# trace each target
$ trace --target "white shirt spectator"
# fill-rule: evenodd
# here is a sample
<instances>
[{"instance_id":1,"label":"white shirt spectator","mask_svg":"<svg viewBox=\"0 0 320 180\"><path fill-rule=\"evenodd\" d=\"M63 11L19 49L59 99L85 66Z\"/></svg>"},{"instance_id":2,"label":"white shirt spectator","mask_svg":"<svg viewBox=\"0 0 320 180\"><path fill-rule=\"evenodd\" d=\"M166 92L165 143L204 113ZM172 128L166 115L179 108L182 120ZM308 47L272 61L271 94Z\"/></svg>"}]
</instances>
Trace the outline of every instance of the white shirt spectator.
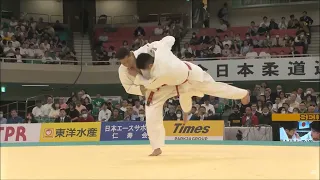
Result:
<instances>
[{"instance_id":1,"label":"white shirt spectator","mask_svg":"<svg viewBox=\"0 0 320 180\"><path fill-rule=\"evenodd\" d=\"M127 110L127 108L125 107L121 107L120 110L124 112L128 111Z\"/></svg>"},{"instance_id":2,"label":"white shirt spectator","mask_svg":"<svg viewBox=\"0 0 320 180\"><path fill-rule=\"evenodd\" d=\"M223 46L226 46L224 45L228 44L230 48L232 44L231 40L226 40L222 42Z\"/></svg>"},{"instance_id":3,"label":"white shirt spectator","mask_svg":"<svg viewBox=\"0 0 320 180\"><path fill-rule=\"evenodd\" d=\"M285 21L286 22L280 22L278 25L280 30L281 29L287 29L287 22Z\"/></svg>"},{"instance_id":4,"label":"white shirt spectator","mask_svg":"<svg viewBox=\"0 0 320 180\"><path fill-rule=\"evenodd\" d=\"M162 35L164 31L163 30L162 28L157 27L156 29L155 27L154 34L157 35Z\"/></svg>"},{"instance_id":5,"label":"white shirt spectator","mask_svg":"<svg viewBox=\"0 0 320 180\"><path fill-rule=\"evenodd\" d=\"M260 52L259 57L262 58L266 58L264 59L268 58L271 58L271 55L268 53L264 52Z\"/></svg>"},{"instance_id":6,"label":"white shirt spectator","mask_svg":"<svg viewBox=\"0 0 320 180\"><path fill-rule=\"evenodd\" d=\"M55 110L53 109L52 109L49 114L50 119L51 118L55 118L59 117L60 109Z\"/></svg>"},{"instance_id":7,"label":"white shirt spectator","mask_svg":"<svg viewBox=\"0 0 320 180\"><path fill-rule=\"evenodd\" d=\"M20 48L20 55L25 56L29 55L28 54L28 49L22 48Z\"/></svg>"},{"instance_id":8,"label":"white shirt spectator","mask_svg":"<svg viewBox=\"0 0 320 180\"><path fill-rule=\"evenodd\" d=\"M28 55L28 56L32 58L35 57L36 53L36 50L34 49L27 49Z\"/></svg>"},{"instance_id":9,"label":"white shirt spectator","mask_svg":"<svg viewBox=\"0 0 320 180\"><path fill-rule=\"evenodd\" d=\"M19 55L16 55L16 58L18 63L22 63L22 57L19 53Z\"/></svg>"},{"instance_id":10,"label":"white shirt spectator","mask_svg":"<svg viewBox=\"0 0 320 180\"><path fill-rule=\"evenodd\" d=\"M258 58L258 56L257 52L249 52L246 54L246 58L249 59L255 59L257 56Z\"/></svg>"},{"instance_id":11,"label":"white shirt spectator","mask_svg":"<svg viewBox=\"0 0 320 180\"><path fill-rule=\"evenodd\" d=\"M21 46L19 41L11 41L12 43L12 47L17 48L19 48Z\"/></svg>"},{"instance_id":12,"label":"white shirt spectator","mask_svg":"<svg viewBox=\"0 0 320 180\"><path fill-rule=\"evenodd\" d=\"M109 109L103 110L104 109L100 110L98 117L98 120L101 121L108 121L111 116L111 111Z\"/></svg>"},{"instance_id":13,"label":"white shirt spectator","mask_svg":"<svg viewBox=\"0 0 320 180\"><path fill-rule=\"evenodd\" d=\"M6 53L6 57L11 57L15 55L14 53L15 49L14 47L9 48L11 47L5 47L4 50L5 55ZM13 50L10 52L8 51Z\"/></svg>"},{"instance_id":14,"label":"white shirt spectator","mask_svg":"<svg viewBox=\"0 0 320 180\"><path fill-rule=\"evenodd\" d=\"M10 21L10 26L12 27L16 27L18 24L18 22L16 21Z\"/></svg>"},{"instance_id":15,"label":"white shirt spectator","mask_svg":"<svg viewBox=\"0 0 320 180\"><path fill-rule=\"evenodd\" d=\"M181 54L184 55L185 55L186 52L188 52L192 54L193 52L191 47L188 47L187 49L183 47L181 50Z\"/></svg>"},{"instance_id":16,"label":"white shirt spectator","mask_svg":"<svg viewBox=\"0 0 320 180\"><path fill-rule=\"evenodd\" d=\"M221 47L217 45L216 44L213 50L213 53L216 54L221 54Z\"/></svg>"},{"instance_id":17,"label":"white shirt spectator","mask_svg":"<svg viewBox=\"0 0 320 180\"><path fill-rule=\"evenodd\" d=\"M49 116L50 112L52 109L52 104L46 104L42 106L42 111L44 116Z\"/></svg>"},{"instance_id":18,"label":"white shirt spectator","mask_svg":"<svg viewBox=\"0 0 320 180\"><path fill-rule=\"evenodd\" d=\"M44 116L43 111L43 106L40 107L40 108L36 106L32 109L32 113L34 117L43 117Z\"/></svg>"},{"instance_id":19,"label":"white shirt spectator","mask_svg":"<svg viewBox=\"0 0 320 180\"><path fill-rule=\"evenodd\" d=\"M42 42L40 46L45 50L43 51L47 51L50 50L50 44L46 44L46 45L43 43Z\"/></svg>"},{"instance_id":20,"label":"white shirt spectator","mask_svg":"<svg viewBox=\"0 0 320 180\"><path fill-rule=\"evenodd\" d=\"M213 105L211 104L208 105L208 106L205 104L200 105L206 108L206 110L207 114L210 109L213 113L214 115L215 113L215 109Z\"/></svg>"},{"instance_id":21,"label":"white shirt spectator","mask_svg":"<svg viewBox=\"0 0 320 180\"><path fill-rule=\"evenodd\" d=\"M40 49L35 49L35 55L38 57L44 57L44 51Z\"/></svg>"}]
</instances>

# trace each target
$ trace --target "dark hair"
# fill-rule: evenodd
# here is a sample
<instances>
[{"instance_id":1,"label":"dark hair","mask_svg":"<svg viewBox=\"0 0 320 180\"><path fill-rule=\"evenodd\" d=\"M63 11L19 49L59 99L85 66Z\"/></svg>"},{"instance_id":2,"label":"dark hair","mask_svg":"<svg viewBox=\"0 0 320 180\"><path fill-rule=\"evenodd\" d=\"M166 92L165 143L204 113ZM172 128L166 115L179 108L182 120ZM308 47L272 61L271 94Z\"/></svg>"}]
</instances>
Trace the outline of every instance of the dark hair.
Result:
<instances>
[{"instance_id":1,"label":"dark hair","mask_svg":"<svg viewBox=\"0 0 320 180\"><path fill-rule=\"evenodd\" d=\"M282 19L285 19L285 17L282 17Z\"/></svg>"},{"instance_id":2,"label":"dark hair","mask_svg":"<svg viewBox=\"0 0 320 180\"><path fill-rule=\"evenodd\" d=\"M291 16L290 14L290 18L294 18L294 17L293 13Z\"/></svg>"},{"instance_id":3,"label":"dark hair","mask_svg":"<svg viewBox=\"0 0 320 180\"><path fill-rule=\"evenodd\" d=\"M255 24L255 21L252 21L250 22Z\"/></svg>"},{"instance_id":4,"label":"dark hair","mask_svg":"<svg viewBox=\"0 0 320 180\"><path fill-rule=\"evenodd\" d=\"M281 123L281 126L286 130L290 130L297 129L298 126L298 122L290 121L292 122L287 122Z\"/></svg>"},{"instance_id":5,"label":"dark hair","mask_svg":"<svg viewBox=\"0 0 320 180\"><path fill-rule=\"evenodd\" d=\"M265 15L263 18L264 19L268 19Z\"/></svg>"},{"instance_id":6,"label":"dark hair","mask_svg":"<svg viewBox=\"0 0 320 180\"><path fill-rule=\"evenodd\" d=\"M307 14L307 11L303 11L303 13Z\"/></svg>"},{"instance_id":7,"label":"dark hair","mask_svg":"<svg viewBox=\"0 0 320 180\"><path fill-rule=\"evenodd\" d=\"M125 58L125 57L130 55L130 51L126 48L122 47L123 48L119 48L119 49L116 53L115 59L116 58L120 60Z\"/></svg>"},{"instance_id":8,"label":"dark hair","mask_svg":"<svg viewBox=\"0 0 320 180\"><path fill-rule=\"evenodd\" d=\"M142 53L137 57L136 61L136 65L138 69L146 69L148 65L153 64L154 62L154 58L150 55L146 53Z\"/></svg>"},{"instance_id":9,"label":"dark hair","mask_svg":"<svg viewBox=\"0 0 320 180\"><path fill-rule=\"evenodd\" d=\"M88 112L88 110L87 109L83 109L82 108L81 113L84 112Z\"/></svg>"},{"instance_id":10,"label":"dark hair","mask_svg":"<svg viewBox=\"0 0 320 180\"><path fill-rule=\"evenodd\" d=\"M62 111L66 112L66 109L62 108L64 109L60 109L60 113Z\"/></svg>"},{"instance_id":11,"label":"dark hair","mask_svg":"<svg viewBox=\"0 0 320 180\"><path fill-rule=\"evenodd\" d=\"M312 130L317 131L315 132L320 132L320 122L318 121L313 121L310 125Z\"/></svg>"},{"instance_id":12,"label":"dark hair","mask_svg":"<svg viewBox=\"0 0 320 180\"><path fill-rule=\"evenodd\" d=\"M276 112L281 113L284 108L285 111L285 107L281 107L277 109L279 110Z\"/></svg>"}]
</instances>

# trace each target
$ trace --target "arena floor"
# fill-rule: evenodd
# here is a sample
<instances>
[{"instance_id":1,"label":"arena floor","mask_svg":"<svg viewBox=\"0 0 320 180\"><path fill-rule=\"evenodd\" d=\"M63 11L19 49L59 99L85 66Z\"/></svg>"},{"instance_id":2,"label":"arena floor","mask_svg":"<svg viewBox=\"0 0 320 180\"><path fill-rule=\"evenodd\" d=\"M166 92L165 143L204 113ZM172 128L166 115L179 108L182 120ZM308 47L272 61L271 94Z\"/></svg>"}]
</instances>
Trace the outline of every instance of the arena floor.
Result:
<instances>
[{"instance_id":1,"label":"arena floor","mask_svg":"<svg viewBox=\"0 0 320 180\"><path fill-rule=\"evenodd\" d=\"M149 157L150 149L149 145L92 145L70 146L33 146L11 147L1 147L1 179L114 179L301 179L319 179L319 147L285 146L261 146L239 145L187 145L183 144L175 145L171 144L163 148L164 154L158 157Z\"/></svg>"}]
</instances>

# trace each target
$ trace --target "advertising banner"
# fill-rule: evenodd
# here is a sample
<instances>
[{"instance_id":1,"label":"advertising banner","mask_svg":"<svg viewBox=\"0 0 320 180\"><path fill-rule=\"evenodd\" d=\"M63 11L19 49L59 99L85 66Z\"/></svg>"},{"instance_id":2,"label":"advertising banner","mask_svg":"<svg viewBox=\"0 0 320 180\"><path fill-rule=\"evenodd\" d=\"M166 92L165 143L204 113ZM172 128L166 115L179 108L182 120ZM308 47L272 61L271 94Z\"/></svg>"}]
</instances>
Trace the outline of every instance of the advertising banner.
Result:
<instances>
[{"instance_id":1,"label":"advertising banner","mask_svg":"<svg viewBox=\"0 0 320 180\"><path fill-rule=\"evenodd\" d=\"M101 130L100 141L104 141L123 140L148 140L148 136L146 128L146 123L144 122L135 122L129 121L127 122L102 122L101 125Z\"/></svg>"},{"instance_id":2,"label":"advertising banner","mask_svg":"<svg viewBox=\"0 0 320 180\"><path fill-rule=\"evenodd\" d=\"M92 122L88 123L45 123L41 125L40 143L41 142L82 142L95 141L99 141L100 139L100 133L101 123L99 122Z\"/></svg>"},{"instance_id":3,"label":"advertising banner","mask_svg":"<svg viewBox=\"0 0 320 180\"><path fill-rule=\"evenodd\" d=\"M41 124L3 124L1 125L0 126L0 133L1 143L16 143L35 142L39 142L40 134Z\"/></svg>"},{"instance_id":4,"label":"advertising banner","mask_svg":"<svg viewBox=\"0 0 320 180\"><path fill-rule=\"evenodd\" d=\"M279 123L279 129L280 141L295 142L316 142L320 141L320 115L315 113L310 113L308 114L273 114L272 117L272 121L275 123Z\"/></svg>"},{"instance_id":5,"label":"advertising banner","mask_svg":"<svg viewBox=\"0 0 320 180\"><path fill-rule=\"evenodd\" d=\"M166 131L166 140L223 140L224 130L224 121L220 120L219 121L215 120L213 121L190 121L186 124L185 124L181 121L165 121L164 124Z\"/></svg>"}]
</instances>

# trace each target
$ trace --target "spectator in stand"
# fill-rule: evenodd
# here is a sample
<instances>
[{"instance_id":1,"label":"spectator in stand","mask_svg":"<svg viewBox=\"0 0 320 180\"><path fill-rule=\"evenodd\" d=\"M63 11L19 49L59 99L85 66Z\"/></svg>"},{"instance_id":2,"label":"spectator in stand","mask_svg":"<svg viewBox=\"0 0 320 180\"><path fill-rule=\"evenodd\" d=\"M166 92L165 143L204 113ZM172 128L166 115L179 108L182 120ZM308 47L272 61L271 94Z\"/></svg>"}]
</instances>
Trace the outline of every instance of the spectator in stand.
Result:
<instances>
[{"instance_id":1,"label":"spectator in stand","mask_svg":"<svg viewBox=\"0 0 320 180\"><path fill-rule=\"evenodd\" d=\"M250 126L255 126L259 124L259 120L258 120L257 116L253 115L252 112L251 107L246 107L245 112L245 114L242 118L242 125L247 127Z\"/></svg>"},{"instance_id":2,"label":"spectator in stand","mask_svg":"<svg viewBox=\"0 0 320 180\"><path fill-rule=\"evenodd\" d=\"M128 101L127 100L123 100L122 103L122 105L120 109L121 111L126 112L127 111Z\"/></svg>"},{"instance_id":3,"label":"spectator in stand","mask_svg":"<svg viewBox=\"0 0 320 180\"><path fill-rule=\"evenodd\" d=\"M41 101L36 101L36 106L32 109L32 113L35 118L39 118L44 116L43 112L43 108L42 103Z\"/></svg>"},{"instance_id":4,"label":"spectator in stand","mask_svg":"<svg viewBox=\"0 0 320 180\"><path fill-rule=\"evenodd\" d=\"M29 112L28 114L27 112L27 115L23 123L29 123L27 124L32 123L38 123L38 121L34 118L33 114Z\"/></svg>"},{"instance_id":5,"label":"spectator in stand","mask_svg":"<svg viewBox=\"0 0 320 180\"><path fill-rule=\"evenodd\" d=\"M258 58L258 56L257 52L253 51L253 48L251 47L250 46L249 50L245 55L246 58L249 59L254 59Z\"/></svg>"},{"instance_id":6,"label":"spectator in stand","mask_svg":"<svg viewBox=\"0 0 320 180\"><path fill-rule=\"evenodd\" d=\"M259 27L258 29L258 33L261 35L263 35L270 30L269 25L270 27L270 22L268 22L268 19L265 15L263 18L263 22L261 22Z\"/></svg>"},{"instance_id":7,"label":"spectator in stand","mask_svg":"<svg viewBox=\"0 0 320 180\"><path fill-rule=\"evenodd\" d=\"M65 99L64 98L60 98L59 101L60 109L67 109L68 107L69 106L65 103Z\"/></svg>"},{"instance_id":8,"label":"spectator in stand","mask_svg":"<svg viewBox=\"0 0 320 180\"><path fill-rule=\"evenodd\" d=\"M262 107L261 106L263 105L258 106L256 103L252 103L251 107L251 111L252 115L254 115L258 117L262 114L259 112L258 113L258 109L261 109L262 111Z\"/></svg>"},{"instance_id":9,"label":"spectator in stand","mask_svg":"<svg viewBox=\"0 0 320 180\"><path fill-rule=\"evenodd\" d=\"M163 28L162 27L160 21L158 24L158 28L157 26L154 30L154 34L158 36L158 35L162 35L164 32Z\"/></svg>"},{"instance_id":10,"label":"spectator in stand","mask_svg":"<svg viewBox=\"0 0 320 180\"><path fill-rule=\"evenodd\" d=\"M5 56L8 58L15 58L15 49L12 45L12 43L10 40L7 44L9 45L7 46L5 46L4 51ZM14 62L14 60L9 60L9 62Z\"/></svg>"},{"instance_id":11,"label":"spectator in stand","mask_svg":"<svg viewBox=\"0 0 320 180\"><path fill-rule=\"evenodd\" d=\"M134 34L135 37L144 36L146 35L144 28L143 28L140 26L139 26L135 29Z\"/></svg>"},{"instance_id":12,"label":"spectator in stand","mask_svg":"<svg viewBox=\"0 0 320 180\"><path fill-rule=\"evenodd\" d=\"M13 49L14 48L19 48L21 46L20 42L16 40L16 36L12 36L11 38L12 40L11 41Z\"/></svg>"},{"instance_id":13,"label":"spectator in stand","mask_svg":"<svg viewBox=\"0 0 320 180\"><path fill-rule=\"evenodd\" d=\"M80 118L79 118L78 122L95 122L94 118L93 118L87 110L88 109L82 109Z\"/></svg>"},{"instance_id":14,"label":"spectator in stand","mask_svg":"<svg viewBox=\"0 0 320 180\"><path fill-rule=\"evenodd\" d=\"M70 118L71 122L76 121L79 119L80 113L79 111L75 109L75 105L76 107L75 103L71 102L73 103L71 103L67 106L69 106L69 108L65 110L66 113L69 118Z\"/></svg>"},{"instance_id":15,"label":"spectator in stand","mask_svg":"<svg viewBox=\"0 0 320 180\"><path fill-rule=\"evenodd\" d=\"M136 121L146 121L145 113L144 109L140 109L138 114L138 118L137 116Z\"/></svg>"},{"instance_id":16,"label":"spectator in stand","mask_svg":"<svg viewBox=\"0 0 320 180\"><path fill-rule=\"evenodd\" d=\"M194 105L189 113L188 118L188 120L192 119L190 118L197 113L197 109Z\"/></svg>"},{"instance_id":17,"label":"spectator in stand","mask_svg":"<svg viewBox=\"0 0 320 180\"><path fill-rule=\"evenodd\" d=\"M295 17L294 15L290 15L290 19L288 23L288 29L297 29L295 28L299 27L299 22Z\"/></svg>"},{"instance_id":18,"label":"spectator in stand","mask_svg":"<svg viewBox=\"0 0 320 180\"><path fill-rule=\"evenodd\" d=\"M90 100L87 96L85 99L84 97L84 101L83 106L84 104L86 111L87 109L87 112L91 114L92 110L93 110L93 106L90 102Z\"/></svg>"},{"instance_id":19,"label":"spectator in stand","mask_svg":"<svg viewBox=\"0 0 320 180\"><path fill-rule=\"evenodd\" d=\"M203 106L201 106L200 108L199 106L198 113L196 113L189 119L192 120L205 120L205 119L207 116L207 112L205 107Z\"/></svg>"},{"instance_id":20,"label":"spectator in stand","mask_svg":"<svg viewBox=\"0 0 320 180\"><path fill-rule=\"evenodd\" d=\"M277 34L275 38L272 38L272 47L284 47L284 43L282 39L281 40L279 34Z\"/></svg>"},{"instance_id":21,"label":"spectator in stand","mask_svg":"<svg viewBox=\"0 0 320 180\"><path fill-rule=\"evenodd\" d=\"M54 119L58 117L60 112L60 104L57 102L52 104L52 108L49 114L49 118L54 118Z\"/></svg>"},{"instance_id":22,"label":"spectator in stand","mask_svg":"<svg viewBox=\"0 0 320 180\"><path fill-rule=\"evenodd\" d=\"M303 46L303 53L305 54L307 52L308 46L309 42L308 44L308 39L305 35L305 32L301 32L298 36L295 37L294 44L296 46Z\"/></svg>"},{"instance_id":23,"label":"spectator in stand","mask_svg":"<svg viewBox=\"0 0 320 180\"><path fill-rule=\"evenodd\" d=\"M192 48L189 46L189 43L185 43L183 48L181 49L181 53L184 58L186 55L186 53L190 53L193 54Z\"/></svg>"},{"instance_id":24,"label":"spectator in stand","mask_svg":"<svg viewBox=\"0 0 320 180\"><path fill-rule=\"evenodd\" d=\"M42 106L43 116L48 117L51 110L52 110L53 99L50 95L48 98L47 96L47 103Z\"/></svg>"},{"instance_id":25,"label":"spectator in stand","mask_svg":"<svg viewBox=\"0 0 320 180\"><path fill-rule=\"evenodd\" d=\"M122 115L119 113L121 111L118 109L114 109L110 118L109 121L122 121L123 119Z\"/></svg>"},{"instance_id":26,"label":"spectator in stand","mask_svg":"<svg viewBox=\"0 0 320 180\"><path fill-rule=\"evenodd\" d=\"M272 41L269 34L266 34L266 38L263 43L263 47L267 48L271 48L272 46Z\"/></svg>"},{"instance_id":27,"label":"spectator in stand","mask_svg":"<svg viewBox=\"0 0 320 180\"><path fill-rule=\"evenodd\" d=\"M258 27L256 26L254 21L251 21L250 27L249 28L247 32L248 34L249 32L250 36L256 36L258 33Z\"/></svg>"},{"instance_id":28,"label":"spectator in stand","mask_svg":"<svg viewBox=\"0 0 320 180\"><path fill-rule=\"evenodd\" d=\"M198 36L197 38L195 31L194 33L193 31L192 36L190 40L190 45L198 45L199 43L199 41Z\"/></svg>"},{"instance_id":29,"label":"spectator in stand","mask_svg":"<svg viewBox=\"0 0 320 180\"><path fill-rule=\"evenodd\" d=\"M300 112L299 113L299 108L293 108L292 113L293 114L299 114Z\"/></svg>"},{"instance_id":30,"label":"spectator in stand","mask_svg":"<svg viewBox=\"0 0 320 180\"><path fill-rule=\"evenodd\" d=\"M179 23L175 21L173 24L172 24L170 33L175 39L174 45L172 47L172 51L180 52L181 50L180 45L180 41L181 37L182 29Z\"/></svg>"},{"instance_id":31,"label":"spectator in stand","mask_svg":"<svg viewBox=\"0 0 320 180\"><path fill-rule=\"evenodd\" d=\"M76 100L76 105L75 109L79 111L80 112L84 109L86 109L86 107L82 105L80 100L78 100L77 102Z\"/></svg>"},{"instance_id":32,"label":"spectator in stand","mask_svg":"<svg viewBox=\"0 0 320 180\"><path fill-rule=\"evenodd\" d=\"M57 123L72 122L72 119L71 121L69 114L67 117L67 113L66 109L60 109L59 117L55 119L55 121L53 122Z\"/></svg>"},{"instance_id":33,"label":"spectator in stand","mask_svg":"<svg viewBox=\"0 0 320 180\"><path fill-rule=\"evenodd\" d=\"M307 107L311 106L312 105L316 104L317 103L312 100L312 95L311 94L307 94L305 97L306 102L305 100L305 102Z\"/></svg>"},{"instance_id":34,"label":"spectator in stand","mask_svg":"<svg viewBox=\"0 0 320 180\"><path fill-rule=\"evenodd\" d=\"M228 8L228 4L226 3L225 2L223 8L220 9L218 13L218 18L222 20L226 23L228 23L228 17L229 13Z\"/></svg>"},{"instance_id":35,"label":"spectator in stand","mask_svg":"<svg viewBox=\"0 0 320 180\"><path fill-rule=\"evenodd\" d=\"M236 57L234 58L239 57L240 57L237 51L233 48L231 48L230 55L227 57Z\"/></svg>"},{"instance_id":36,"label":"spectator in stand","mask_svg":"<svg viewBox=\"0 0 320 180\"><path fill-rule=\"evenodd\" d=\"M201 106L206 108L206 113L210 110L214 113L215 113L215 109L213 105L209 103L211 102L210 101L209 96L204 97L205 101L204 99L204 104L201 105Z\"/></svg>"},{"instance_id":37,"label":"spectator in stand","mask_svg":"<svg viewBox=\"0 0 320 180\"><path fill-rule=\"evenodd\" d=\"M127 121L136 121L136 120L138 116L133 113L133 108L129 106L128 108L127 106L127 110L124 116L124 120Z\"/></svg>"},{"instance_id":38,"label":"spectator in stand","mask_svg":"<svg viewBox=\"0 0 320 180\"><path fill-rule=\"evenodd\" d=\"M133 108L134 114L138 115L140 110L144 110L144 108L141 104L140 101L136 100L138 101L135 101L135 106L133 106Z\"/></svg>"},{"instance_id":39,"label":"spectator in stand","mask_svg":"<svg viewBox=\"0 0 320 180\"><path fill-rule=\"evenodd\" d=\"M14 109L10 111L11 115L11 116L9 119L8 117L7 124L16 124L23 123L24 121L24 119L19 116L18 117L18 113L16 109Z\"/></svg>"},{"instance_id":40,"label":"spectator in stand","mask_svg":"<svg viewBox=\"0 0 320 180\"><path fill-rule=\"evenodd\" d=\"M229 57L231 53L229 47L229 46L230 45L226 44L225 43L224 48L222 51L222 56L225 57Z\"/></svg>"},{"instance_id":41,"label":"spectator in stand","mask_svg":"<svg viewBox=\"0 0 320 180\"><path fill-rule=\"evenodd\" d=\"M168 113L165 114L164 119L165 120L177 120L177 118L176 111L174 106L169 106L169 108Z\"/></svg>"},{"instance_id":42,"label":"spectator in stand","mask_svg":"<svg viewBox=\"0 0 320 180\"><path fill-rule=\"evenodd\" d=\"M220 27L215 31L218 33L225 32L229 29L228 28L224 20L222 19L220 19Z\"/></svg>"},{"instance_id":43,"label":"spectator in stand","mask_svg":"<svg viewBox=\"0 0 320 180\"><path fill-rule=\"evenodd\" d=\"M316 112L316 109L314 105L310 105L312 106L308 106L306 114L307 113L318 113L320 112Z\"/></svg>"},{"instance_id":44,"label":"spectator in stand","mask_svg":"<svg viewBox=\"0 0 320 180\"><path fill-rule=\"evenodd\" d=\"M290 103L290 107L293 108L299 108L299 103L295 100L297 99L297 95L293 93L291 93L289 103Z\"/></svg>"},{"instance_id":45,"label":"spectator in stand","mask_svg":"<svg viewBox=\"0 0 320 180\"><path fill-rule=\"evenodd\" d=\"M274 18L271 18L269 28L269 30L275 29L279 29L279 27L277 23L275 22Z\"/></svg>"},{"instance_id":46,"label":"spectator in stand","mask_svg":"<svg viewBox=\"0 0 320 180\"><path fill-rule=\"evenodd\" d=\"M102 104L101 109L99 113L98 120L102 122L102 121L106 121L105 122L109 120L111 116L112 113L111 112L108 108L108 107L107 103L103 103L103 106Z\"/></svg>"},{"instance_id":47,"label":"spectator in stand","mask_svg":"<svg viewBox=\"0 0 320 180\"><path fill-rule=\"evenodd\" d=\"M301 18L300 16L300 22L302 22L304 26L308 27L310 33L310 27L313 23L312 17L311 19L308 15L307 17L307 11L303 11L302 16Z\"/></svg>"},{"instance_id":48,"label":"spectator in stand","mask_svg":"<svg viewBox=\"0 0 320 180\"><path fill-rule=\"evenodd\" d=\"M228 120L229 126L241 126L242 124L240 120L241 120L241 116L239 112L239 107L236 105L237 106L233 107L233 112L229 115Z\"/></svg>"},{"instance_id":49,"label":"spectator in stand","mask_svg":"<svg viewBox=\"0 0 320 180\"><path fill-rule=\"evenodd\" d=\"M244 56L246 56L247 53L250 52L251 47L250 46L248 43L249 42L245 40L244 43L243 47L241 47L240 54Z\"/></svg>"},{"instance_id":50,"label":"spectator in stand","mask_svg":"<svg viewBox=\"0 0 320 180\"><path fill-rule=\"evenodd\" d=\"M299 105L299 112L302 113L307 113L308 110L306 105L305 102L301 102Z\"/></svg>"},{"instance_id":51,"label":"spectator in stand","mask_svg":"<svg viewBox=\"0 0 320 180\"><path fill-rule=\"evenodd\" d=\"M294 45L293 42L293 38L289 36L286 34L285 35L283 39L285 46L286 47L290 47Z\"/></svg>"},{"instance_id":52,"label":"spectator in stand","mask_svg":"<svg viewBox=\"0 0 320 180\"><path fill-rule=\"evenodd\" d=\"M224 38L225 38L223 42L222 43L222 44L224 48L225 44L228 44L229 47L231 47L232 43L233 42L229 39L228 35L225 35Z\"/></svg>"},{"instance_id":53,"label":"spectator in stand","mask_svg":"<svg viewBox=\"0 0 320 180\"><path fill-rule=\"evenodd\" d=\"M129 44L128 46L128 41L126 40L124 40L122 44L122 47L125 48L130 49ZM114 52L111 50L110 53L111 51L113 55Z\"/></svg>"},{"instance_id":54,"label":"spectator in stand","mask_svg":"<svg viewBox=\"0 0 320 180\"><path fill-rule=\"evenodd\" d=\"M285 17L283 17L282 16L281 21L279 24L279 29L287 29L288 28L288 24Z\"/></svg>"},{"instance_id":55,"label":"spectator in stand","mask_svg":"<svg viewBox=\"0 0 320 180\"><path fill-rule=\"evenodd\" d=\"M0 124L6 124L7 123L7 119L3 117L4 113L3 115L3 111L0 111Z\"/></svg>"},{"instance_id":56,"label":"spectator in stand","mask_svg":"<svg viewBox=\"0 0 320 180\"><path fill-rule=\"evenodd\" d=\"M266 106L265 105L262 109L262 114L258 117L259 119L259 124L264 124L271 125L272 123L272 116L271 112L270 112L268 107Z\"/></svg>"}]
</instances>

